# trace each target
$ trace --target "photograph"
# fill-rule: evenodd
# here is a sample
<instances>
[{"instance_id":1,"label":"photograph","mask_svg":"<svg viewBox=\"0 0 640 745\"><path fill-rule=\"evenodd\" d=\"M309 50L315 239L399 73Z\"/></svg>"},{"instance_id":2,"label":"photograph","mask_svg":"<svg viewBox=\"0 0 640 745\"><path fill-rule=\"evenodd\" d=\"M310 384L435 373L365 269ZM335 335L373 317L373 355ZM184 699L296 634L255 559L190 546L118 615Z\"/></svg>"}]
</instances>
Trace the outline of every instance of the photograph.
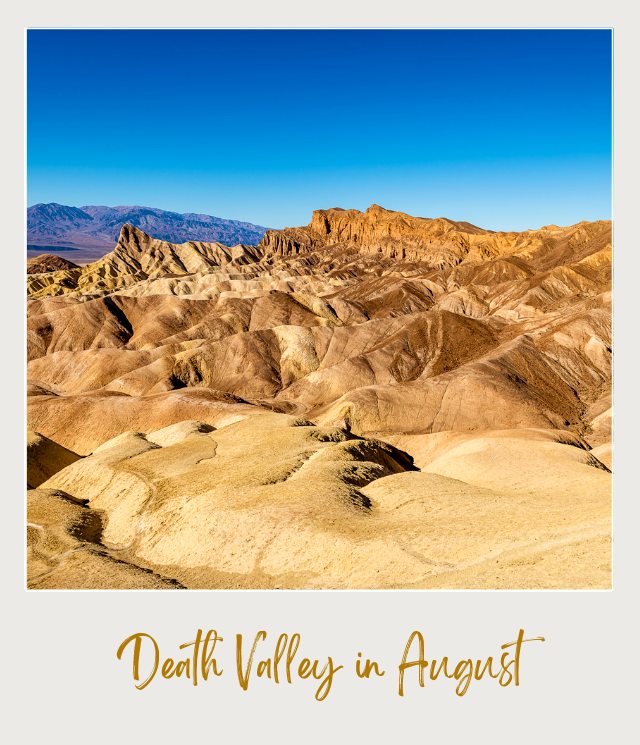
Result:
<instances>
[{"instance_id":1,"label":"photograph","mask_svg":"<svg viewBox=\"0 0 640 745\"><path fill-rule=\"evenodd\" d=\"M610 590L612 586L612 30L608 28L403 29L29 28L26 32L26 217L24 253L26 276L26 527L26 590L39 590Z\"/></svg>"}]
</instances>

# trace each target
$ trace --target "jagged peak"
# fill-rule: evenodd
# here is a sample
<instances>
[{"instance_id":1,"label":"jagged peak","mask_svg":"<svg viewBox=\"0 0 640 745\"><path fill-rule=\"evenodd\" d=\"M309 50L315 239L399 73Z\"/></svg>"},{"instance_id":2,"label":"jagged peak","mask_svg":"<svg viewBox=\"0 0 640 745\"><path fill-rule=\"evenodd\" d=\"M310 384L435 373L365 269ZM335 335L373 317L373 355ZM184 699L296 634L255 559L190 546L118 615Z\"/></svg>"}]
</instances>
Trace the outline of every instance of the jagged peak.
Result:
<instances>
[{"instance_id":1,"label":"jagged peak","mask_svg":"<svg viewBox=\"0 0 640 745\"><path fill-rule=\"evenodd\" d=\"M118 241L119 243L122 238L126 239L132 235L145 238L147 239L151 239L151 236L150 236L140 228L136 226L131 223L126 223L121 226Z\"/></svg>"},{"instance_id":2,"label":"jagged peak","mask_svg":"<svg viewBox=\"0 0 640 745\"><path fill-rule=\"evenodd\" d=\"M121 227L114 250L117 253L125 253L131 256L138 256L146 251L152 243L160 243L136 226L130 223L126 223Z\"/></svg>"},{"instance_id":3,"label":"jagged peak","mask_svg":"<svg viewBox=\"0 0 640 745\"><path fill-rule=\"evenodd\" d=\"M421 216L416 216L400 211L388 209L374 202L364 211L356 209L348 209L337 207L314 210L309 225L312 228L322 220L333 217L345 218L345 216L355 219L364 219L368 221L385 220L397 220L442 230L456 230L461 232L478 233L491 233L495 231L486 230L466 221L458 221L442 216L433 218Z\"/></svg>"}]
</instances>

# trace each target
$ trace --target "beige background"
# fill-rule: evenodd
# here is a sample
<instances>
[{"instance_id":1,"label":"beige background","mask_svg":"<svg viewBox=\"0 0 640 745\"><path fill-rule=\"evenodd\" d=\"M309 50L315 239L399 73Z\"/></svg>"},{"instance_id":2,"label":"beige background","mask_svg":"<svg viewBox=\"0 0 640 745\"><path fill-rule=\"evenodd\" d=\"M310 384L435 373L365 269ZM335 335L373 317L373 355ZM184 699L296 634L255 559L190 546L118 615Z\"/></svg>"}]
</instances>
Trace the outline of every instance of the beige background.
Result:
<instances>
[{"instance_id":1,"label":"beige background","mask_svg":"<svg viewBox=\"0 0 640 745\"><path fill-rule=\"evenodd\" d=\"M3 8L0 47L3 82L2 151L3 261L8 268L2 294L4 329L11 341L3 352L3 551L4 597L2 650L3 724L12 741L59 743L178 742L364 742L436 741L450 743L624 743L632 739L637 683L638 648L632 603L637 600L638 488L635 474L638 354L636 308L638 265L638 99L633 77L638 65L637 20L622 2L539 2L518 12L508 2L443 4L434 10L395 1L376 11L370 2L276 3L178 3L162 14L157 3L116 0L91 11L85 2L30 2L26 8ZM24 591L23 256L24 235L23 124L23 44L25 27L165 26L530 27L614 27L615 63L615 329L616 333L614 507L615 527L614 588L612 592L203 592L158 593ZM358 651L379 659L388 674L380 680L357 681L350 670L339 672L327 701L317 704L309 682L289 687L262 681L243 694L236 682L233 666L234 633L252 634L264 627L272 640L281 630L302 632L301 653L352 663ZM419 690L408 676L408 696L397 697L397 666L410 631L420 629L427 635L427 655L486 656L514 637L522 626L529 636L544 635L548 641L524 650L521 687L502 689L489 682L474 683L464 698L455 697L452 682L442 681ZM197 627L218 629L225 639L220 656L226 676L194 689L187 681L155 681L142 693L133 688L129 666L115 659L118 643L137 630L154 634L167 656L175 653L177 644L191 640Z\"/></svg>"}]
</instances>

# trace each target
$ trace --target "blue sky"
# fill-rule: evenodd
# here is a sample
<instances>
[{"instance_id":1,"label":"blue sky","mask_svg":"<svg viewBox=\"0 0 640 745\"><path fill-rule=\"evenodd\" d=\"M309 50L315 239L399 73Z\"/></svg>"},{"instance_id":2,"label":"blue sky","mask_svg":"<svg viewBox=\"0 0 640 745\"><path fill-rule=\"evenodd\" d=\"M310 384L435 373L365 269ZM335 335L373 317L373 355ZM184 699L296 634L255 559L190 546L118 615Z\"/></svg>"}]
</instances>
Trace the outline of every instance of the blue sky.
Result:
<instances>
[{"instance_id":1,"label":"blue sky","mask_svg":"<svg viewBox=\"0 0 640 745\"><path fill-rule=\"evenodd\" d=\"M609 31L91 31L32 30L28 32L27 104L28 132L28 203L144 205L184 212L199 212L276 227L306 224L313 209L337 206L364 209L372 203L418 215L466 220L487 228L516 230L611 217L611 36Z\"/></svg>"}]
</instances>

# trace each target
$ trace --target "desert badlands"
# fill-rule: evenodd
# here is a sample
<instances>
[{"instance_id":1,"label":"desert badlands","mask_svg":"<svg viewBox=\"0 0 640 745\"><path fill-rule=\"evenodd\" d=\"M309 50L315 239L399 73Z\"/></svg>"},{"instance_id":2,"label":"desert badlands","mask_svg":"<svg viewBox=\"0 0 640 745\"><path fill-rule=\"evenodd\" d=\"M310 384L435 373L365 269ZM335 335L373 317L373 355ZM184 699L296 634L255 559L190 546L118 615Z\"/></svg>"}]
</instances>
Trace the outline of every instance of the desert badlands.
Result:
<instances>
[{"instance_id":1,"label":"desert badlands","mask_svg":"<svg viewBox=\"0 0 640 745\"><path fill-rule=\"evenodd\" d=\"M366 210L318 209L307 227L267 231L258 246L163 242L126 223L112 252L84 267L51 255L30 259L27 276L28 301L27 582L29 588L264 588L351 589L448 588L479 589L602 588L611 587L611 223L604 221L516 232L492 232L463 222L415 217L373 206Z\"/></svg>"}]
</instances>

